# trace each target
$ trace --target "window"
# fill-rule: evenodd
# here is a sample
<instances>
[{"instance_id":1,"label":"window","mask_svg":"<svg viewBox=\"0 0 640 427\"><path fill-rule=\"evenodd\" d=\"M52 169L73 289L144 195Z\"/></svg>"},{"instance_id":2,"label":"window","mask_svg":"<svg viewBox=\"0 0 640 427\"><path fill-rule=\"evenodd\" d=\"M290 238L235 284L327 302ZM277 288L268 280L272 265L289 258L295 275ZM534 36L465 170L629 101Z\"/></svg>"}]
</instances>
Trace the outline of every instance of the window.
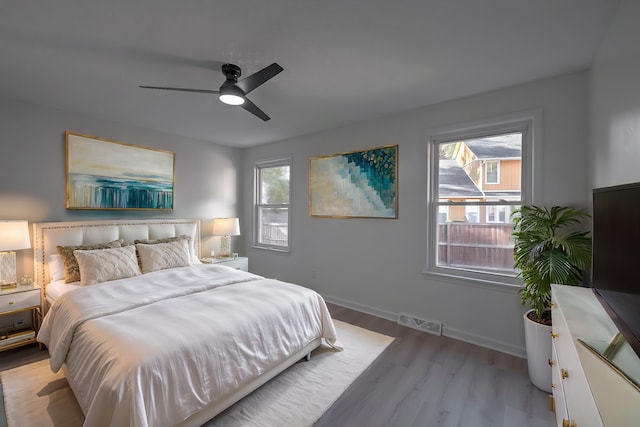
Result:
<instances>
[{"instance_id":1,"label":"window","mask_svg":"<svg viewBox=\"0 0 640 427\"><path fill-rule=\"evenodd\" d=\"M499 167L500 163L497 159L492 161L486 161L486 184L499 184Z\"/></svg>"},{"instance_id":2,"label":"window","mask_svg":"<svg viewBox=\"0 0 640 427\"><path fill-rule=\"evenodd\" d=\"M486 207L486 217L488 223L506 223L510 222L510 217L512 209L512 206L506 205L508 206L503 205L501 206L491 205Z\"/></svg>"},{"instance_id":3,"label":"window","mask_svg":"<svg viewBox=\"0 0 640 427\"><path fill-rule=\"evenodd\" d=\"M429 160L427 260L427 273L431 273L494 282L515 284L513 253L511 212L524 204L532 203L533 177L533 137L534 117L517 117L494 124L489 123L448 129L431 134L429 141ZM442 212L448 212L447 221L443 221Z\"/></svg>"},{"instance_id":4,"label":"window","mask_svg":"<svg viewBox=\"0 0 640 427\"><path fill-rule=\"evenodd\" d=\"M449 212L448 206L440 206L439 209L439 222L444 223L446 223L449 219Z\"/></svg>"},{"instance_id":5,"label":"window","mask_svg":"<svg viewBox=\"0 0 640 427\"><path fill-rule=\"evenodd\" d=\"M290 175L291 159L280 159L256 164L255 169L255 220L254 245L261 248L285 251L289 251L290 241L289 231L290 207Z\"/></svg>"},{"instance_id":6,"label":"window","mask_svg":"<svg viewBox=\"0 0 640 427\"><path fill-rule=\"evenodd\" d=\"M468 205L466 206L465 207L465 221L469 223L479 223L480 218L479 213L479 206L475 205Z\"/></svg>"}]
</instances>

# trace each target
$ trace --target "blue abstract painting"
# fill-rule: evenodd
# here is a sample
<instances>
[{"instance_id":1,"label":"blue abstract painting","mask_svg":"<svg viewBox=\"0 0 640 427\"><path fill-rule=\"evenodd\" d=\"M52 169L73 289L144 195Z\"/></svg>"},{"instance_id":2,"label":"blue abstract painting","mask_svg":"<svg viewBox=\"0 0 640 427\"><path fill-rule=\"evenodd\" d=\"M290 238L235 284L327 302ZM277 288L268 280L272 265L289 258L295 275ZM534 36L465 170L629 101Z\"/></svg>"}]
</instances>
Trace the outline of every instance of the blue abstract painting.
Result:
<instances>
[{"instance_id":1,"label":"blue abstract painting","mask_svg":"<svg viewBox=\"0 0 640 427\"><path fill-rule=\"evenodd\" d=\"M313 158L309 159L309 205L310 215L314 217L367 218L397 218L397 159L398 145L392 145L365 150Z\"/></svg>"},{"instance_id":2,"label":"blue abstract painting","mask_svg":"<svg viewBox=\"0 0 640 427\"><path fill-rule=\"evenodd\" d=\"M175 153L154 149L150 149L128 144L67 132L67 209L174 209L174 175Z\"/></svg>"}]
</instances>

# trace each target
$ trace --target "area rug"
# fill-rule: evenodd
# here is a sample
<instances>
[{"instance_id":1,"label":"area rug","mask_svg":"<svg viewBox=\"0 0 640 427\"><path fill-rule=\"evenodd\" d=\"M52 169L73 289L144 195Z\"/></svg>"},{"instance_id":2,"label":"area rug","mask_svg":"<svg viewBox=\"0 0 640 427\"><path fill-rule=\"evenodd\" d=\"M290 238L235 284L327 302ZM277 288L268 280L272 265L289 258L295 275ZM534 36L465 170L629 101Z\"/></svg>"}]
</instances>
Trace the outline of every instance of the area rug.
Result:
<instances>
[{"instance_id":1,"label":"area rug","mask_svg":"<svg viewBox=\"0 0 640 427\"><path fill-rule=\"evenodd\" d=\"M335 320L339 340L345 351L337 352L323 345L313 352L310 361L296 364L206 424L207 427L229 427L312 426L347 388L392 342L393 338ZM58 427L81 427L84 418L80 408L63 374L52 374L48 359L0 373L4 396L6 416L9 427L53 426Z\"/></svg>"}]
</instances>

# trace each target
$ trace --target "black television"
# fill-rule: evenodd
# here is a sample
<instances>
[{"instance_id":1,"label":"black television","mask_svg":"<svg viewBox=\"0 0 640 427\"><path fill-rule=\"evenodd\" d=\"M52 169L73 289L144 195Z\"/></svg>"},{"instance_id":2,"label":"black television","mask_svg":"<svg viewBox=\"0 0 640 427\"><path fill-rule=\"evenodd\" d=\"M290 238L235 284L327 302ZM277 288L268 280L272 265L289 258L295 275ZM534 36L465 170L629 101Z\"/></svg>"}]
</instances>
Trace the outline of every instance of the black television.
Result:
<instances>
[{"instance_id":1,"label":"black television","mask_svg":"<svg viewBox=\"0 0 640 427\"><path fill-rule=\"evenodd\" d=\"M603 188L593 189L593 243L592 284L595 294L626 340L640 358L640 183L636 183Z\"/></svg>"}]
</instances>

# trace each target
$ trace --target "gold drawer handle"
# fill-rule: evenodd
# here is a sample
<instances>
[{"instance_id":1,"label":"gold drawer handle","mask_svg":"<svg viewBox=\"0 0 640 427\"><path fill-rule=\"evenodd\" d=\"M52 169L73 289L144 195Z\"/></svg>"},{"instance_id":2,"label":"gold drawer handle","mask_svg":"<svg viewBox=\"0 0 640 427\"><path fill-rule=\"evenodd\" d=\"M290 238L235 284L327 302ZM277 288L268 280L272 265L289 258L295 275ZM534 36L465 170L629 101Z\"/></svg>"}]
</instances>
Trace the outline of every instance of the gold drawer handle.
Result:
<instances>
[{"instance_id":1,"label":"gold drawer handle","mask_svg":"<svg viewBox=\"0 0 640 427\"><path fill-rule=\"evenodd\" d=\"M548 360L548 364L549 366L553 366L555 363L555 361L549 358Z\"/></svg>"},{"instance_id":2,"label":"gold drawer handle","mask_svg":"<svg viewBox=\"0 0 640 427\"><path fill-rule=\"evenodd\" d=\"M558 337L558 334L552 331L553 332L550 332L552 338L554 339Z\"/></svg>"},{"instance_id":3,"label":"gold drawer handle","mask_svg":"<svg viewBox=\"0 0 640 427\"><path fill-rule=\"evenodd\" d=\"M552 388L556 388L556 384L554 383L552 383L551 386Z\"/></svg>"},{"instance_id":4,"label":"gold drawer handle","mask_svg":"<svg viewBox=\"0 0 640 427\"><path fill-rule=\"evenodd\" d=\"M10 302L7 304L11 305L15 303L13 301L8 301Z\"/></svg>"},{"instance_id":5,"label":"gold drawer handle","mask_svg":"<svg viewBox=\"0 0 640 427\"><path fill-rule=\"evenodd\" d=\"M562 427L570 427L570 421L567 419L563 419L562 422Z\"/></svg>"},{"instance_id":6,"label":"gold drawer handle","mask_svg":"<svg viewBox=\"0 0 640 427\"><path fill-rule=\"evenodd\" d=\"M563 379L567 379L569 377L568 372L567 370L563 369L561 369L561 378Z\"/></svg>"}]
</instances>

